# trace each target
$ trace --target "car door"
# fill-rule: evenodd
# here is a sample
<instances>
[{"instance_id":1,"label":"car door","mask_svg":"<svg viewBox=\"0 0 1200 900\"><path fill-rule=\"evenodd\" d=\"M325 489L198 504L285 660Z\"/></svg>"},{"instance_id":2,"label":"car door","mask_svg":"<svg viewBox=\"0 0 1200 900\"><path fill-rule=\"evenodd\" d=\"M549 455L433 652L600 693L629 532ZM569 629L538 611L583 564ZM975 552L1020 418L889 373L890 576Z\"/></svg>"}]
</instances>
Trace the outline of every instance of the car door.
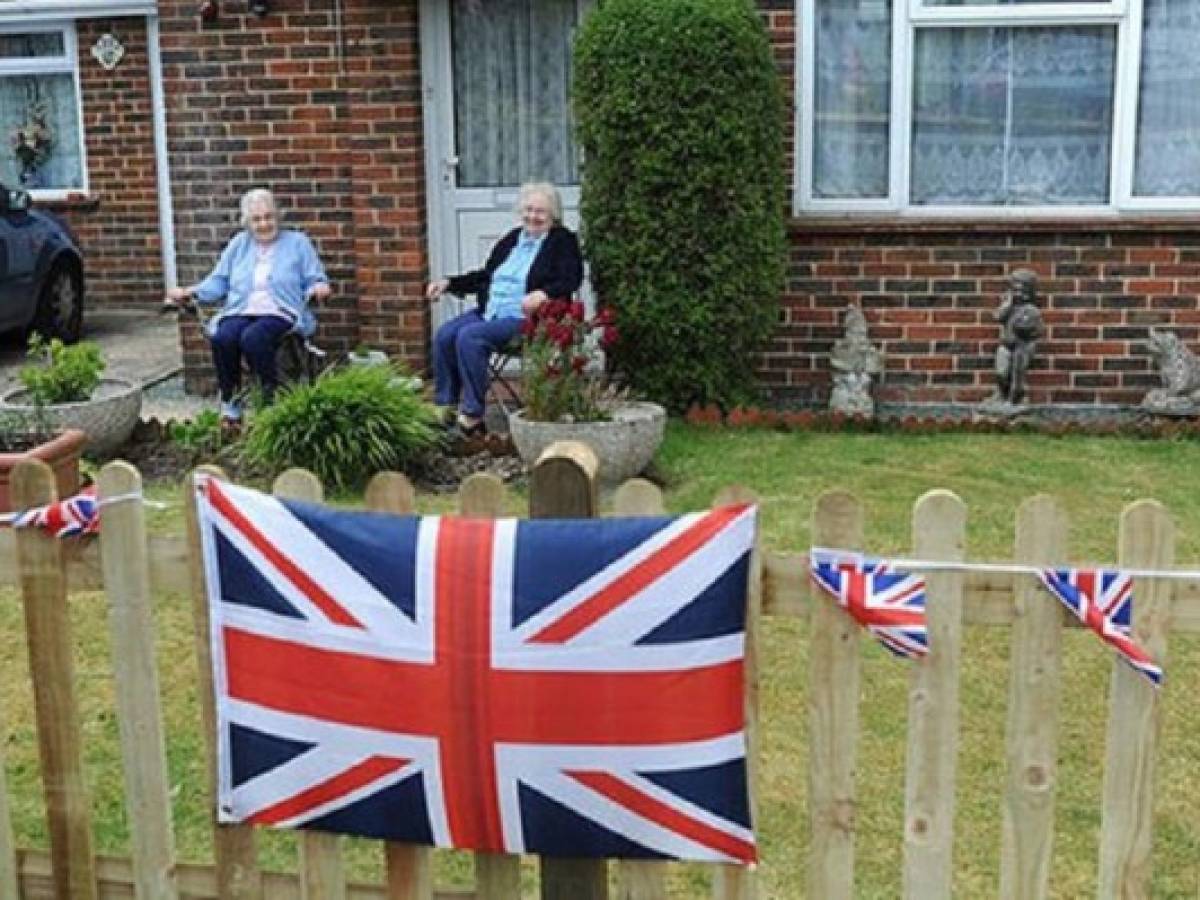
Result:
<instances>
[{"instance_id":1,"label":"car door","mask_svg":"<svg viewBox=\"0 0 1200 900\"><path fill-rule=\"evenodd\" d=\"M41 232L37 219L24 208L12 208L4 201L8 192L0 185L0 202L5 208L0 214L0 331L25 327L33 317L37 301L34 280L35 266L40 245L39 236Z\"/></svg>"}]
</instances>

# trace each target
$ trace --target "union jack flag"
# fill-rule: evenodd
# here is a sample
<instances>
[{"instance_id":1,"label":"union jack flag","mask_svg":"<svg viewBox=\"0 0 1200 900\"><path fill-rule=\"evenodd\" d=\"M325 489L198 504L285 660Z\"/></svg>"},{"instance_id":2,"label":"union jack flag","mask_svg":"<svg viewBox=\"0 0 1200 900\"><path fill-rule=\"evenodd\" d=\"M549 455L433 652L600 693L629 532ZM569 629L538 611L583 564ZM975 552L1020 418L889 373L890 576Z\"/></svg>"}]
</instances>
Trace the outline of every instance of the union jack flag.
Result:
<instances>
[{"instance_id":1,"label":"union jack flag","mask_svg":"<svg viewBox=\"0 0 1200 900\"><path fill-rule=\"evenodd\" d=\"M929 651L925 611L925 580L920 576L893 570L888 562L849 552L813 548L810 552L810 568L813 582L832 597L859 625L868 629L888 650L903 658L920 658Z\"/></svg>"},{"instance_id":2,"label":"union jack flag","mask_svg":"<svg viewBox=\"0 0 1200 900\"><path fill-rule=\"evenodd\" d=\"M575 856L675 858L748 863L757 858L746 791L743 681L745 596L756 509L738 505L676 518L581 520L477 520L351 512L287 501L201 477L197 490L208 592L219 734L219 819L308 828L448 847Z\"/></svg>"},{"instance_id":3,"label":"union jack flag","mask_svg":"<svg viewBox=\"0 0 1200 900\"><path fill-rule=\"evenodd\" d=\"M1157 687L1163 682L1163 671L1131 637L1133 593L1132 576L1119 570L1099 569L1046 569L1040 572L1041 583L1090 629L1111 646L1132 666L1146 677Z\"/></svg>"},{"instance_id":4,"label":"union jack flag","mask_svg":"<svg viewBox=\"0 0 1200 900\"><path fill-rule=\"evenodd\" d=\"M95 486L89 486L76 495L47 505L15 514L10 517L12 528L38 527L60 538L99 533L100 519Z\"/></svg>"}]
</instances>

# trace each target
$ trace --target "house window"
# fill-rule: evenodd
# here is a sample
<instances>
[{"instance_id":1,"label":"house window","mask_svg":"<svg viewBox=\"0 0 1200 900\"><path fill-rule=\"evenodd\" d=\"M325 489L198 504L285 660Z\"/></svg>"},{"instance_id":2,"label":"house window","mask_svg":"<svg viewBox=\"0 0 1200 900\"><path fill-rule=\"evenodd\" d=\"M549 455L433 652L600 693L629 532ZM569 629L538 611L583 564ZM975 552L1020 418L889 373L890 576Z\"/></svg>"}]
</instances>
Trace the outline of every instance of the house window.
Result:
<instances>
[{"instance_id":1,"label":"house window","mask_svg":"<svg viewBox=\"0 0 1200 900\"><path fill-rule=\"evenodd\" d=\"M796 5L800 22L798 208L809 210L915 213L1051 213L1200 208L1200 61L1200 0L816 0Z\"/></svg>"},{"instance_id":2,"label":"house window","mask_svg":"<svg viewBox=\"0 0 1200 900\"><path fill-rule=\"evenodd\" d=\"M84 188L80 108L76 69L75 34L71 27L54 27L43 30L25 29L0 33L0 182L10 186L23 186L31 190L71 190Z\"/></svg>"}]
</instances>

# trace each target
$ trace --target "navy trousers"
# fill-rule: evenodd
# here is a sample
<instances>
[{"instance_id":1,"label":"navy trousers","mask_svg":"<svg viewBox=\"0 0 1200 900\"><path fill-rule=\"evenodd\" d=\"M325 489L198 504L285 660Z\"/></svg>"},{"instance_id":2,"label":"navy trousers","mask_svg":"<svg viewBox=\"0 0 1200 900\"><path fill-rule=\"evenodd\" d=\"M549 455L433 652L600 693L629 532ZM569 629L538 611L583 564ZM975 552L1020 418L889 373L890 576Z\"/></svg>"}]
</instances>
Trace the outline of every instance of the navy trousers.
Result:
<instances>
[{"instance_id":1,"label":"navy trousers","mask_svg":"<svg viewBox=\"0 0 1200 900\"><path fill-rule=\"evenodd\" d=\"M491 354L512 340L518 333L524 320L520 318L504 318L485 320L477 309L467 312L443 324L434 337L433 358L435 381L434 403L444 406L457 406L464 415L474 418L482 418L489 384L489 361Z\"/></svg>"},{"instance_id":2,"label":"navy trousers","mask_svg":"<svg viewBox=\"0 0 1200 900\"><path fill-rule=\"evenodd\" d=\"M246 358L262 389L264 402L272 402L277 385L276 352L280 341L292 327L292 323L281 317L272 315L248 316L227 316L220 320L216 332L210 338L214 363L216 369L221 401L232 401L240 388L242 356Z\"/></svg>"}]
</instances>

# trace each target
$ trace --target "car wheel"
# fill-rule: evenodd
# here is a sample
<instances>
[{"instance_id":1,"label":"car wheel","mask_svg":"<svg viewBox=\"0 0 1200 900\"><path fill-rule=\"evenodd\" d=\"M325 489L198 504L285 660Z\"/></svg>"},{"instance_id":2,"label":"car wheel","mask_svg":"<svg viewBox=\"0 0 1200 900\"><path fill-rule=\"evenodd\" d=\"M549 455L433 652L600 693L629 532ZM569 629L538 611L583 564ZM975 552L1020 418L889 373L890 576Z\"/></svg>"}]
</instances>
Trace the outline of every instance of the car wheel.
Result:
<instances>
[{"instance_id":1,"label":"car wheel","mask_svg":"<svg viewBox=\"0 0 1200 900\"><path fill-rule=\"evenodd\" d=\"M82 280L77 269L67 263L58 263L53 267L42 288L31 330L41 333L45 337L58 337L69 344L79 339L81 333L83 304Z\"/></svg>"}]
</instances>

